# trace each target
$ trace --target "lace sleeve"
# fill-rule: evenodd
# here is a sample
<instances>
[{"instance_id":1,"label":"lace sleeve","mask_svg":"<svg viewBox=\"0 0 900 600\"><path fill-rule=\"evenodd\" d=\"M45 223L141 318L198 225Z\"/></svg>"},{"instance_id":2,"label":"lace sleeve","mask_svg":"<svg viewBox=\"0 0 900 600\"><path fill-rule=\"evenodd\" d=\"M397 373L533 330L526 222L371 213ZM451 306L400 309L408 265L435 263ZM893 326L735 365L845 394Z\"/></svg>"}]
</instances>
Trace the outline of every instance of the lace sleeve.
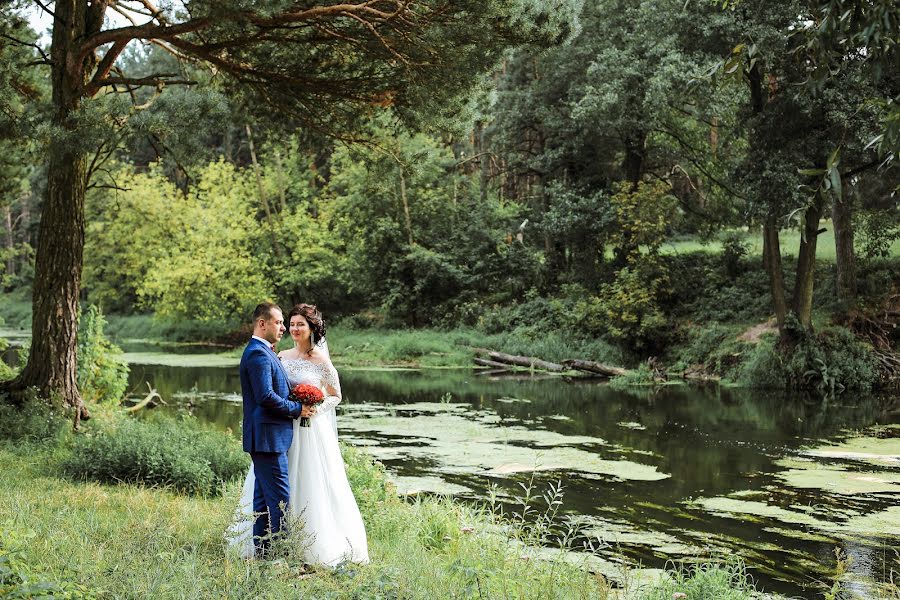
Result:
<instances>
[{"instance_id":1,"label":"lace sleeve","mask_svg":"<svg viewBox=\"0 0 900 600\"><path fill-rule=\"evenodd\" d=\"M323 379L323 388L327 394L320 408L323 411L333 409L341 402L342 398L340 384L337 371L329 360L324 366Z\"/></svg>"}]
</instances>

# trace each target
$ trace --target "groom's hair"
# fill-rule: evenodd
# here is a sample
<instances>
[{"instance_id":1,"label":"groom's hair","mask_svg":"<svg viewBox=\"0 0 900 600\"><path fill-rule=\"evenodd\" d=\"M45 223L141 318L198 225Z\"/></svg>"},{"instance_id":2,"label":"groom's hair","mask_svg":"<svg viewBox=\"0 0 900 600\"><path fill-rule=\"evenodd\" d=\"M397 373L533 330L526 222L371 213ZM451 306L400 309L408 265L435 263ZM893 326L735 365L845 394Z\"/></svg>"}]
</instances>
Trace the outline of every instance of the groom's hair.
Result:
<instances>
[{"instance_id":1,"label":"groom's hair","mask_svg":"<svg viewBox=\"0 0 900 600\"><path fill-rule=\"evenodd\" d=\"M255 323L259 320L262 319L266 321L270 320L272 316L272 311L276 309L281 310L279 306L270 302L264 302L257 305L253 313L252 322Z\"/></svg>"}]
</instances>

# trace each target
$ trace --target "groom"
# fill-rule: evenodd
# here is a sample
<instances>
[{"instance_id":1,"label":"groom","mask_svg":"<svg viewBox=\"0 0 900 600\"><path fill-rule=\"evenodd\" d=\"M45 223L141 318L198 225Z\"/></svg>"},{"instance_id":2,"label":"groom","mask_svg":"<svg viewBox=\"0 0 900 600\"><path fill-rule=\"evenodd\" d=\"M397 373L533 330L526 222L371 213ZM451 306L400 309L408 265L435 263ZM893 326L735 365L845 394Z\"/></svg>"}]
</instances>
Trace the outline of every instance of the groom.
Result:
<instances>
[{"instance_id":1,"label":"groom","mask_svg":"<svg viewBox=\"0 0 900 600\"><path fill-rule=\"evenodd\" d=\"M253 314L254 331L240 361L240 376L243 400L243 450L251 455L255 477L253 510L257 515L253 528L254 543L258 557L264 555L268 549L271 538L281 530L283 523L283 510L288 504L290 495L287 452L292 442L293 432L292 419L308 415L309 409L301 404L287 399L289 394L288 378L274 350L274 346L281 338L285 330L282 311L276 304L262 303L257 306Z\"/></svg>"}]
</instances>

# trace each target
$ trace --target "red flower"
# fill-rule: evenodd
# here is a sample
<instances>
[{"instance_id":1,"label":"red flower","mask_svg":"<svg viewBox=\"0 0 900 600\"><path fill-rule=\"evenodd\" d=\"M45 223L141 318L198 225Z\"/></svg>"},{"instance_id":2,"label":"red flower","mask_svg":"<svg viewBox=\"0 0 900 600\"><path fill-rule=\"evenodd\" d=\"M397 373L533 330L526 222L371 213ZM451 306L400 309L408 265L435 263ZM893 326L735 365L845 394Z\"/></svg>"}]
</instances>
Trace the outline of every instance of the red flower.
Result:
<instances>
[{"instance_id":1,"label":"red flower","mask_svg":"<svg viewBox=\"0 0 900 600\"><path fill-rule=\"evenodd\" d=\"M324 399L324 395L318 387L308 384L301 383L292 388L289 395L289 399L298 402L306 406L312 407L322 403ZM308 417L300 417L300 426L306 427L310 427L310 421Z\"/></svg>"}]
</instances>

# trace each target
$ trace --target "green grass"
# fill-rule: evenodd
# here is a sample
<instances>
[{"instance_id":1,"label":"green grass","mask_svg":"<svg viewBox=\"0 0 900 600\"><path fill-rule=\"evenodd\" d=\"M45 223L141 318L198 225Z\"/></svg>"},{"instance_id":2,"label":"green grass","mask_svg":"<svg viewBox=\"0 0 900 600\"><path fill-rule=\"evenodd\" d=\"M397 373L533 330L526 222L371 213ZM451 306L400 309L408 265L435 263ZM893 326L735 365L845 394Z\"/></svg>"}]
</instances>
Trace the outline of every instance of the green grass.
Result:
<instances>
[{"instance_id":1,"label":"green grass","mask_svg":"<svg viewBox=\"0 0 900 600\"><path fill-rule=\"evenodd\" d=\"M624 590L613 592L604 577L591 573L566 554L530 546L548 529L498 517L490 511L446 498L425 496L406 501L396 497L381 468L362 452L346 446L343 450L350 480L366 524L371 563L303 574L298 557L289 555L281 562L244 561L231 554L222 536L232 517L240 482L233 482L223 497L184 496L165 490L127 484L109 485L69 480L58 475L57 466L66 454L65 446L32 446L0 441L0 566L11 563L26 578L81 592L61 597L82 597L119 598L441 598L598 599L667 600L679 591L691 598L725 598L735 600L758 597L740 560L701 565L691 572L673 572L655 583L636 584L641 578L622 568ZM9 581L0 580L1 592Z\"/></svg>"},{"instance_id":2,"label":"green grass","mask_svg":"<svg viewBox=\"0 0 900 600\"><path fill-rule=\"evenodd\" d=\"M104 485L66 480L55 474L59 457L33 447L0 444L0 532L6 548L13 546L30 571L44 580L82 584L105 598L204 598L208 597L313 598L385 597L408 598L456 597L483 590L487 597L546 598L606 598L606 586L604 580L564 561L521 560L522 549L499 530L485 513L463 504L429 497L407 503L392 495L382 471L358 451L345 449L349 472L367 527L372 564L316 573L306 579L298 577L298 563L245 562L227 553L222 534L230 521L238 492L237 482L222 499L183 496L164 490L128 485ZM474 533L465 533L463 527L473 527Z\"/></svg>"},{"instance_id":3,"label":"green grass","mask_svg":"<svg viewBox=\"0 0 900 600\"><path fill-rule=\"evenodd\" d=\"M406 330L360 329L345 327L339 324L328 329L329 348L334 362L343 366L464 367L472 366L473 348L485 348L516 355L535 356L550 361L558 361L569 358L581 358L619 364L625 362L622 353L609 344L599 339L577 339L559 332L553 332L535 337L517 331L493 334L486 334L474 329L457 329L450 331L431 329ZM291 340L284 338L278 348L290 348Z\"/></svg>"},{"instance_id":4,"label":"green grass","mask_svg":"<svg viewBox=\"0 0 900 600\"><path fill-rule=\"evenodd\" d=\"M662 254L686 254L694 252L703 252L711 254L719 254L722 250L722 241L718 238L705 242L695 238L668 240L661 248ZM827 230L818 236L816 256L817 260L828 262L835 262L835 249L834 232L831 220L821 222L820 227ZM796 257L801 240L800 230L795 229L781 230L779 238L782 254ZM750 256L762 256L762 234L760 229L750 230L740 229L735 231L743 235L743 239L747 246ZM895 240L890 249L890 256L895 257L900 256L900 240Z\"/></svg>"}]
</instances>

